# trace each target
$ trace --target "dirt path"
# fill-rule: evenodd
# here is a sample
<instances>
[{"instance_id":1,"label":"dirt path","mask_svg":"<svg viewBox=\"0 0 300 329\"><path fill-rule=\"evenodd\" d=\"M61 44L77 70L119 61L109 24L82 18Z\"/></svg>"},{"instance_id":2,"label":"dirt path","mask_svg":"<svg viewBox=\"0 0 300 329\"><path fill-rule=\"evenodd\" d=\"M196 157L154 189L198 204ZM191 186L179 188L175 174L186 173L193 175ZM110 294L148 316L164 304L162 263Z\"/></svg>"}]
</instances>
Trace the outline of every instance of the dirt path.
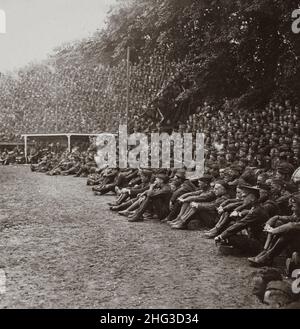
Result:
<instances>
[{"instance_id":1,"label":"dirt path","mask_svg":"<svg viewBox=\"0 0 300 329\"><path fill-rule=\"evenodd\" d=\"M95 197L87 186L85 179L68 177L50 177L43 174L32 174L28 167L0 167L0 267L5 271L7 280L6 293L0 296L0 308L228 308L261 307L251 295L248 278L251 271L244 259L221 256L217 254L213 241L205 240L200 231L172 231L166 225L155 222L131 223L108 211L106 203L113 197Z\"/></svg>"}]
</instances>

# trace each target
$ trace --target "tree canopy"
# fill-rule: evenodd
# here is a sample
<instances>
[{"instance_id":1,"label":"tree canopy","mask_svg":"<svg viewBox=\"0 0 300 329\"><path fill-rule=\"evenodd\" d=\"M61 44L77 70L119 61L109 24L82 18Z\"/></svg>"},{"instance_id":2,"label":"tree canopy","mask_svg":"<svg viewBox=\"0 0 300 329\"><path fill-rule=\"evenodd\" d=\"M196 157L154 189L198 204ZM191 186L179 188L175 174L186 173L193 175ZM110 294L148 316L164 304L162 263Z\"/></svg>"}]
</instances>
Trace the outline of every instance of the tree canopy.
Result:
<instances>
[{"instance_id":1,"label":"tree canopy","mask_svg":"<svg viewBox=\"0 0 300 329\"><path fill-rule=\"evenodd\" d=\"M34 65L19 72L17 82L9 96L23 94L22 76L41 80L45 79L44 86L48 84L53 92L60 90L61 98L65 100L76 94L76 102L69 107L75 107L78 102L78 98L83 99L87 107L97 111L97 102L88 103L88 99L95 98L108 101L105 106L112 107L114 111L124 112L124 95L119 97L115 94L124 91L126 79L126 50L130 46L130 60L132 67L131 98L141 100L132 102L130 106L158 108L172 121L181 119L207 100L218 104L229 103L232 109L239 108L251 109L264 106L267 101L288 98L295 102L299 102L300 35L292 32L292 11L300 6L297 0L133 0L119 0L116 5L108 14L106 27L96 32L89 38L61 46L55 50L43 68L44 74L36 74L35 69L40 71L41 65ZM119 82L117 88L105 85L104 80L111 81L110 77ZM48 107L58 99L49 97ZM68 75L72 77L72 81L63 81ZM140 96L143 92L146 96L143 101Z\"/></svg>"}]
</instances>

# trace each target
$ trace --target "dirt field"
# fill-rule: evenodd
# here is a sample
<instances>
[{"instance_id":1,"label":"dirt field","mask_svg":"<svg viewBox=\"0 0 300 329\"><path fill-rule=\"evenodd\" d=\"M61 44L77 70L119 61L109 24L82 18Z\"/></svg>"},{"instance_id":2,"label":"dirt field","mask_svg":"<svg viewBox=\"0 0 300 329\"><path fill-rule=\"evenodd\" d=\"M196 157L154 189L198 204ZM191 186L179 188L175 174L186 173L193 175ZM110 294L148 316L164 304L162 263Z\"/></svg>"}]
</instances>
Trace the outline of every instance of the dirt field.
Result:
<instances>
[{"instance_id":1,"label":"dirt field","mask_svg":"<svg viewBox=\"0 0 300 329\"><path fill-rule=\"evenodd\" d=\"M174 231L164 224L155 222L129 223L123 218L109 212L106 203L112 200L111 196L95 197L87 186L85 179L68 177L50 177L43 174L31 173L29 167L0 167L0 242L1 246L0 267L5 271L7 279L6 293L0 296L0 308L247 308L262 307L251 294L248 277L252 270L244 259L218 255L213 241L204 239L200 231Z\"/></svg>"}]
</instances>

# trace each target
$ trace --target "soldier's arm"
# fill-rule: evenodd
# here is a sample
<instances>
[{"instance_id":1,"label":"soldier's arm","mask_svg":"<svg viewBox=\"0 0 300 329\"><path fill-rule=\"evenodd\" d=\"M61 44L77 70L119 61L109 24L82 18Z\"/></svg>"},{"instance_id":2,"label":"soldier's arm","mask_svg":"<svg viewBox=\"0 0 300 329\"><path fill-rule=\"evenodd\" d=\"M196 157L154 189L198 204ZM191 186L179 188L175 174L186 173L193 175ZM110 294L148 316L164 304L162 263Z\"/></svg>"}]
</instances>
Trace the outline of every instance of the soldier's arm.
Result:
<instances>
[{"instance_id":1,"label":"soldier's arm","mask_svg":"<svg viewBox=\"0 0 300 329\"><path fill-rule=\"evenodd\" d=\"M171 198L171 202L174 203L178 198L182 197L187 194L187 192L190 188L186 186L182 186L174 192Z\"/></svg>"},{"instance_id":2,"label":"soldier's arm","mask_svg":"<svg viewBox=\"0 0 300 329\"><path fill-rule=\"evenodd\" d=\"M252 207L255 200L251 197L245 197L247 198L243 201L242 205L241 205L235 209L235 210L239 212L246 209L250 209Z\"/></svg>"},{"instance_id":3,"label":"soldier's arm","mask_svg":"<svg viewBox=\"0 0 300 329\"><path fill-rule=\"evenodd\" d=\"M255 210L252 212L250 212L244 217L236 223L231 226L225 231L220 235L222 239L226 239L235 234L242 231L242 230L247 228L252 225L260 219L259 216L259 215Z\"/></svg>"},{"instance_id":4,"label":"soldier's arm","mask_svg":"<svg viewBox=\"0 0 300 329\"><path fill-rule=\"evenodd\" d=\"M279 221L285 224L289 223L291 220L291 216L275 216L273 217L267 221L267 224L271 226L272 228L275 224L276 226L276 222Z\"/></svg>"},{"instance_id":5,"label":"soldier's arm","mask_svg":"<svg viewBox=\"0 0 300 329\"><path fill-rule=\"evenodd\" d=\"M213 200L215 201L208 202L204 202L198 203L197 208L197 209L202 210L213 211L217 209L220 205L223 202L221 198L217 199Z\"/></svg>"},{"instance_id":6,"label":"soldier's arm","mask_svg":"<svg viewBox=\"0 0 300 329\"><path fill-rule=\"evenodd\" d=\"M216 206L215 202L202 202L198 204L197 207L198 210L211 211L216 210L217 206Z\"/></svg>"},{"instance_id":7,"label":"soldier's arm","mask_svg":"<svg viewBox=\"0 0 300 329\"><path fill-rule=\"evenodd\" d=\"M224 211L230 211L235 210L239 211L236 208L240 206L243 203L240 201L236 201L238 202L230 203L226 206L225 207L221 205L223 205L223 203L220 205L222 206Z\"/></svg>"},{"instance_id":8,"label":"soldier's arm","mask_svg":"<svg viewBox=\"0 0 300 329\"><path fill-rule=\"evenodd\" d=\"M171 194L171 192L169 188L162 188L162 189L150 191L148 195L152 197L152 198L156 198L162 196L162 195Z\"/></svg>"},{"instance_id":9,"label":"soldier's arm","mask_svg":"<svg viewBox=\"0 0 300 329\"><path fill-rule=\"evenodd\" d=\"M195 191L183 194L181 197L181 198L185 199L189 197L198 195L202 193L202 190L199 190Z\"/></svg>"},{"instance_id":10,"label":"soldier's arm","mask_svg":"<svg viewBox=\"0 0 300 329\"><path fill-rule=\"evenodd\" d=\"M225 207L231 203L239 201L236 199L228 199L223 202L222 203L220 206L224 208Z\"/></svg>"},{"instance_id":11,"label":"soldier's arm","mask_svg":"<svg viewBox=\"0 0 300 329\"><path fill-rule=\"evenodd\" d=\"M198 196L192 197L191 197L186 201L191 202L200 202L198 203L205 202L211 202L215 200L216 198L215 194L212 192L205 192Z\"/></svg>"},{"instance_id":12,"label":"soldier's arm","mask_svg":"<svg viewBox=\"0 0 300 329\"><path fill-rule=\"evenodd\" d=\"M278 227L273 229L272 234L277 235L279 235L289 233L292 231L298 231L300 234L300 224L299 222L295 223L296 222L289 222L291 223L284 224Z\"/></svg>"},{"instance_id":13,"label":"soldier's arm","mask_svg":"<svg viewBox=\"0 0 300 329\"><path fill-rule=\"evenodd\" d=\"M137 196L137 195L142 193L148 190L149 188L149 184L148 186L129 189L129 192L130 196L135 197L133 196Z\"/></svg>"},{"instance_id":14,"label":"soldier's arm","mask_svg":"<svg viewBox=\"0 0 300 329\"><path fill-rule=\"evenodd\" d=\"M275 223L279 220L280 216L273 216L273 217L269 219L266 223L266 225L272 226L271 227L275 225Z\"/></svg>"}]
</instances>

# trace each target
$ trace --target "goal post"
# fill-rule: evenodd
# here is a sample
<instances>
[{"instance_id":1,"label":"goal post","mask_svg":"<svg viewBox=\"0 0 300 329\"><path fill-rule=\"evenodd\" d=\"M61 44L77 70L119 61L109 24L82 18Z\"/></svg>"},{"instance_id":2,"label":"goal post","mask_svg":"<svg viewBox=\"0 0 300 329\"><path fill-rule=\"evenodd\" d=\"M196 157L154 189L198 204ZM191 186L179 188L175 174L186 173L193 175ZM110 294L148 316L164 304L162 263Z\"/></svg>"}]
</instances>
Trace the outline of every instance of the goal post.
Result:
<instances>
[{"instance_id":1,"label":"goal post","mask_svg":"<svg viewBox=\"0 0 300 329\"><path fill-rule=\"evenodd\" d=\"M29 139L44 140L48 142L55 140L65 140L66 147L69 152L71 152L72 148L72 137L76 137L77 139L89 137L96 137L100 134L90 134L70 133L64 133L60 134L24 134L20 136L25 139L24 140L24 153L26 161L27 164L28 162L28 151Z\"/></svg>"}]
</instances>

